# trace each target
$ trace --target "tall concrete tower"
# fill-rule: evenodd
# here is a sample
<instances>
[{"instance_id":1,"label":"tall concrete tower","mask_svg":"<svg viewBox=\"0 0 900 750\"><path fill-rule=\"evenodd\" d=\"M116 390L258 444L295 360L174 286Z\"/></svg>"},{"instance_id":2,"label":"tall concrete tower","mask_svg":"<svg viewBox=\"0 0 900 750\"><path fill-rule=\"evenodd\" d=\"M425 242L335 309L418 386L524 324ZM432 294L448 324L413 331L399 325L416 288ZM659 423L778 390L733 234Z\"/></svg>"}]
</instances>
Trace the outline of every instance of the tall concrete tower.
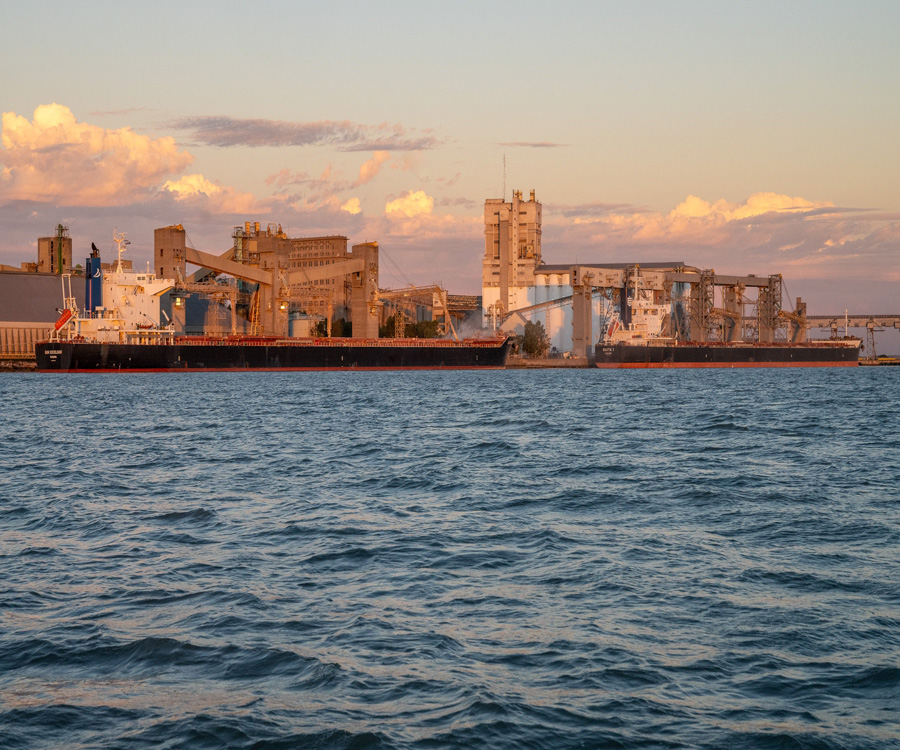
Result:
<instances>
[{"instance_id":1,"label":"tall concrete tower","mask_svg":"<svg viewBox=\"0 0 900 750\"><path fill-rule=\"evenodd\" d=\"M38 238L38 252L37 271L43 273L54 273L58 274L69 273L72 268L72 241L67 227L61 224L56 227L57 232L55 236L44 237Z\"/></svg>"},{"instance_id":2,"label":"tall concrete tower","mask_svg":"<svg viewBox=\"0 0 900 750\"><path fill-rule=\"evenodd\" d=\"M529 200L524 200L521 191L514 191L511 202L507 202L503 199L486 199L484 209L485 237L485 251L483 261L482 305L486 314L493 307L501 307L506 312L533 304L530 298L534 283L534 271L541 261L541 207L532 189Z\"/></svg>"},{"instance_id":3,"label":"tall concrete tower","mask_svg":"<svg viewBox=\"0 0 900 750\"><path fill-rule=\"evenodd\" d=\"M351 312L353 336L363 338L378 338L380 316L379 303L376 297L378 286L379 247L377 242L369 242L352 246L352 258L365 260L364 270L351 274Z\"/></svg>"},{"instance_id":4,"label":"tall concrete tower","mask_svg":"<svg viewBox=\"0 0 900 750\"><path fill-rule=\"evenodd\" d=\"M179 224L154 230L154 262L156 277L173 279L177 282L183 282L185 278L185 263L186 233L183 226Z\"/></svg>"}]
</instances>

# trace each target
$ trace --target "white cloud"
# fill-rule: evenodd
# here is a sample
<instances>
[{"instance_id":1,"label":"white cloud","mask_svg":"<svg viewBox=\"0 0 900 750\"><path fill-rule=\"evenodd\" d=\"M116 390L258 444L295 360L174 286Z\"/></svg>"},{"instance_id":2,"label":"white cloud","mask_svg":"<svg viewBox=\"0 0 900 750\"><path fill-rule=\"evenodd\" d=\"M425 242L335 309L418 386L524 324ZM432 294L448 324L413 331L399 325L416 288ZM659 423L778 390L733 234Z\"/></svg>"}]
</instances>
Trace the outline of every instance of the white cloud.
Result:
<instances>
[{"instance_id":1,"label":"white cloud","mask_svg":"<svg viewBox=\"0 0 900 750\"><path fill-rule=\"evenodd\" d=\"M766 224L770 219L783 220L802 220L814 212L834 207L832 202L815 202L802 198L770 193L756 193L740 204L721 200L712 202L690 195L667 214L645 211L611 211L598 215L592 211L575 217L573 223L584 226L595 242L626 241L630 244L664 242L670 244L681 243L708 246L719 245L732 239L735 232L752 230L757 222L750 221L755 218Z\"/></svg>"},{"instance_id":2,"label":"white cloud","mask_svg":"<svg viewBox=\"0 0 900 750\"><path fill-rule=\"evenodd\" d=\"M543 254L546 263L562 263L577 255L582 261L679 260L724 272L785 273L794 278L817 278L884 277L884 269L893 267L900 227L900 217L868 215L861 211L835 207L833 203L773 193L756 193L742 202L708 201L691 195L667 213L610 204L598 213L590 205L544 215Z\"/></svg>"},{"instance_id":3,"label":"white cloud","mask_svg":"<svg viewBox=\"0 0 900 750\"><path fill-rule=\"evenodd\" d=\"M353 215L361 213L361 207L359 198L354 197L348 200L343 204L341 206L341 210Z\"/></svg>"},{"instance_id":4,"label":"white cloud","mask_svg":"<svg viewBox=\"0 0 900 750\"><path fill-rule=\"evenodd\" d=\"M410 191L395 200L386 203L385 208L385 215L391 218L414 218L419 216L431 214L434 207L434 198L428 195L422 190Z\"/></svg>"},{"instance_id":5,"label":"white cloud","mask_svg":"<svg viewBox=\"0 0 900 750\"><path fill-rule=\"evenodd\" d=\"M798 197L792 197L768 192L752 194L744 203L734 204L721 200L710 203L691 194L668 215L670 220L675 221L682 219L706 219L719 223L750 218L770 213L794 212L825 207L834 207L832 202L814 202Z\"/></svg>"},{"instance_id":6,"label":"white cloud","mask_svg":"<svg viewBox=\"0 0 900 750\"><path fill-rule=\"evenodd\" d=\"M193 162L193 156L179 149L172 137L155 139L134 132L129 128L111 130L78 121L68 107L54 103L37 107L31 121L12 112L3 112L0 160L4 168L0 174L0 199L54 202L66 205L101 206L126 205L152 196L167 176L178 173Z\"/></svg>"},{"instance_id":7,"label":"white cloud","mask_svg":"<svg viewBox=\"0 0 900 750\"><path fill-rule=\"evenodd\" d=\"M262 207L254 196L248 193L241 193L230 187L223 187L207 179L201 174L186 175L175 181L169 180L162 186L163 191L171 193L179 201L202 203L207 211L220 214L225 213L235 214L246 213L253 213L259 211Z\"/></svg>"},{"instance_id":8,"label":"white cloud","mask_svg":"<svg viewBox=\"0 0 900 750\"><path fill-rule=\"evenodd\" d=\"M178 199L181 199L202 194L207 196L211 196L222 192L222 188L208 180L202 174L186 175L176 181L169 180L164 184L162 189L174 193Z\"/></svg>"}]
</instances>

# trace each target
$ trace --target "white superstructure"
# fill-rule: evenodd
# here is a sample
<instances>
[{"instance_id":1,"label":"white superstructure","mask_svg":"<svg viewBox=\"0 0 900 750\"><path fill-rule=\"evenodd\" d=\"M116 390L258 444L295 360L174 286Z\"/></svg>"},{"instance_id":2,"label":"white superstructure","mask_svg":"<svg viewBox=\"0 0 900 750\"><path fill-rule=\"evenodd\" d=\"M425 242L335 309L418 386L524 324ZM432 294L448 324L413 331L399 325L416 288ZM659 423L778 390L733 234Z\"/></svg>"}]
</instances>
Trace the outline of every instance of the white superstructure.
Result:
<instances>
[{"instance_id":1,"label":"white superstructure","mask_svg":"<svg viewBox=\"0 0 900 750\"><path fill-rule=\"evenodd\" d=\"M621 317L615 312L611 313L607 329L601 336L601 344L625 343L644 343L651 340L657 343L675 341L665 336L670 315L670 305L654 302L655 291L643 287L640 275L636 275L634 285L629 291L627 302L630 312L630 321L627 326L622 324Z\"/></svg>"},{"instance_id":2,"label":"white superstructure","mask_svg":"<svg viewBox=\"0 0 900 750\"><path fill-rule=\"evenodd\" d=\"M122 254L129 243L124 234L114 231L113 238L117 245L118 258L115 268L104 272L98 269L93 273L102 274L102 304L93 310L78 310L75 298L71 291L71 275L63 275L62 280L65 309L56 325L56 334L62 338L112 343L142 343L171 339L174 335L174 327L165 314L162 304L163 297L176 285L173 279L160 278L148 270L140 272L123 269Z\"/></svg>"}]
</instances>

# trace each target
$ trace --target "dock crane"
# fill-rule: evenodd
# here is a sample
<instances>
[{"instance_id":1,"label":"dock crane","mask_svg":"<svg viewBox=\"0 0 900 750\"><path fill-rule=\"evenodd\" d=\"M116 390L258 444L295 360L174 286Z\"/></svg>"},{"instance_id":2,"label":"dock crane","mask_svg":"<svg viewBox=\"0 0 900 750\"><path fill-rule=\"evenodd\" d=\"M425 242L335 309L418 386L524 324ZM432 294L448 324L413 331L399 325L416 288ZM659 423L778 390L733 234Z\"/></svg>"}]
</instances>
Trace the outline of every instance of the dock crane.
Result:
<instances>
[{"instance_id":1,"label":"dock crane","mask_svg":"<svg viewBox=\"0 0 900 750\"><path fill-rule=\"evenodd\" d=\"M439 325L439 330L443 335L452 334L455 340L459 341L450 310L447 291L439 285L411 286L395 290L385 289L379 289L376 296L381 303L386 302L396 310L395 322L397 338L402 337L402 321L405 316L405 310L411 306L420 305L432 307L434 319L441 318Z\"/></svg>"}]
</instances>

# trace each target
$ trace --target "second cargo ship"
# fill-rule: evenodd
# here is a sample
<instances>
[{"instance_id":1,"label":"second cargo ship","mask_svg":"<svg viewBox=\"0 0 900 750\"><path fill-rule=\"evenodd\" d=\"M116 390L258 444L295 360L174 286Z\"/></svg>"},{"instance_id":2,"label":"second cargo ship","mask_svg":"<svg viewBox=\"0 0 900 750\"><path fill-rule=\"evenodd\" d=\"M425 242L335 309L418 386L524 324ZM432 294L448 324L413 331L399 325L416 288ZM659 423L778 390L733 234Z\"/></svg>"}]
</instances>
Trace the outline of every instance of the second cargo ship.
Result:
<instances>
[{"instance_id":1,"label":"second cargo ship","mask_svg":"<svg viewBox=\"0 0 900 750\"><path fill-rule=\"evenodd\" d=\"M683 341L664 335L669 310L666 306L657 304L638 287L630 303L631 322L626 326L622 326L618 318L614 318L595 348L594 357L596 367L604 369L722 368L767 367L817 367L858 366L861 340L850 336L828 340L797 342L703 342Z\"/></svg>"}]
</instances>

